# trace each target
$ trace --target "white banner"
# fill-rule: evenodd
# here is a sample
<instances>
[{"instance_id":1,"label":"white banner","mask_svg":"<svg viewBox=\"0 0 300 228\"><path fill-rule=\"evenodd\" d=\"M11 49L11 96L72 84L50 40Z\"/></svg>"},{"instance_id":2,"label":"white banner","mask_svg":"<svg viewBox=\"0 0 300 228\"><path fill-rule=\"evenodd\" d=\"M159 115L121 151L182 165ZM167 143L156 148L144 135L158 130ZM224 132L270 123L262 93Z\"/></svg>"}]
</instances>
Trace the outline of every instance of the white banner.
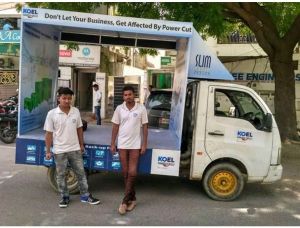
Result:
<instances>
[{"instance_id":1,"label":"white banner","mask_svg":"<svg viewBox=\"0 0 300 228\"><path fill-rule=\"evenodd\" d=\"M79 13L80 12L63 11L35 8L22 8L22 19L25 21L31 21L35 23L49 24L54 25L58 25L70 27L82 27L89 28L97 30L103 30L123 32L140 33L157 35L161 35L183 37L192 37L192 23L188 22L169 21L163 20L157 20L137 18L126 17L110 16L101 14Z\"/></svg>"}]
</instances>

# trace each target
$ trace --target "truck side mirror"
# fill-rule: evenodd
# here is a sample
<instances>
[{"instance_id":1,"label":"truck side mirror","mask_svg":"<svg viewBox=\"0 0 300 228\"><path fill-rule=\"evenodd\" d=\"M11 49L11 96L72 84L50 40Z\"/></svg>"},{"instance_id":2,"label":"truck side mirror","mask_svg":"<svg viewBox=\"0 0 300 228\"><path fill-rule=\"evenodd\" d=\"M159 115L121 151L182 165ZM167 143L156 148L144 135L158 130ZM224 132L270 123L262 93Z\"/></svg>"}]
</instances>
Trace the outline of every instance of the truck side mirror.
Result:
<instances>
[{"instance_id":1,"label":"truck side mirror","mask_svg":"<svg viewBox=\"0 0 300 228\"><path fill-rule=\"evenodd\" d=\"M267 113L264 117L263 122L263 130L269 132L273 131L272 130L272 115L271 113Z\"/></svg>"}]
</instances>

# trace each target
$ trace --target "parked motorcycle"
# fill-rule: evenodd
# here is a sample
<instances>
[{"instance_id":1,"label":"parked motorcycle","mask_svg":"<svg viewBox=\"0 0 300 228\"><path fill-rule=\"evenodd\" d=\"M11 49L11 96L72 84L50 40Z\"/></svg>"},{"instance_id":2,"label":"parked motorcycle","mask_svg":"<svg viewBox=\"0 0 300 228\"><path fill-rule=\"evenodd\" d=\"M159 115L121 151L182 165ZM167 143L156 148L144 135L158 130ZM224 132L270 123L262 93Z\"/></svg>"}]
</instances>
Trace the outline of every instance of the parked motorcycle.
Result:
<instances>
[{"instance_id":1,"label":"parked motorcycle","mask_svg":"<svg viewBox=\"0 0 300 228\"><path fill-rule=\"evenodd\" d=\"M5 143L12 143L16 139L17 131L17 120L18 110L17 106L18 98L16 95L5 100L0 101L0 139Z\"/></svg>"},{"instance_id":2,"label":"parked motorcycle","mask_svg":"<svg viewBox=\"0 0 300 228\"><path fill-rule=\"evenodd\" d=\"M0 114L0 139L5 143L10 144L8 143L13 143L16 138L17 132L17 112L11 114L1 113Z\"/></svg>"}]
</instances>

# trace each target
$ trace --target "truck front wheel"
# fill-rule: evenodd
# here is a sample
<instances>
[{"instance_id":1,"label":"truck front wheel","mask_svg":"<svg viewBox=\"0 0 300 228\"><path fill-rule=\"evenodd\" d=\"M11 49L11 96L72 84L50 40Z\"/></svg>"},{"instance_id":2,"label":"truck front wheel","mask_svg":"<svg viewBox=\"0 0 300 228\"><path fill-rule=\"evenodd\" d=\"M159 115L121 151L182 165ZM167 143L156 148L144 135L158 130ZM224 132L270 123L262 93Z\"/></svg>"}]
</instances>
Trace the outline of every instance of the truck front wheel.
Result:
<instances>
[{"instance_id":1,"label":"truck front wheel","mask_svg":"<svg viewBox=\"0 0 300 228\"><path fill-rule=\"evenodd\" d=\"M79 192L79 187L77 178L73 170L69 167L68 167L66 171L66 180L67 184L70 194L75 194ZM48 181L51 187L57 192L58 192L57 181L57 175L55 167L49 167L47 173L47 175Z\"/></svg>"},{"instance_id":2,"label":"truck front wheel","mask_svg":"<svg viewBox=\"0 0 300 228\"><path fill-rule=\"evenodd\" d=\"M202 183L206 193L211 198L215 200L224 201L230 201L236 199L241 193L244 187L245 180L242 174L239 169L235 166L229 163L220 163L208 168L210 169L206 172Z\"/></svg>"}]
</instances>

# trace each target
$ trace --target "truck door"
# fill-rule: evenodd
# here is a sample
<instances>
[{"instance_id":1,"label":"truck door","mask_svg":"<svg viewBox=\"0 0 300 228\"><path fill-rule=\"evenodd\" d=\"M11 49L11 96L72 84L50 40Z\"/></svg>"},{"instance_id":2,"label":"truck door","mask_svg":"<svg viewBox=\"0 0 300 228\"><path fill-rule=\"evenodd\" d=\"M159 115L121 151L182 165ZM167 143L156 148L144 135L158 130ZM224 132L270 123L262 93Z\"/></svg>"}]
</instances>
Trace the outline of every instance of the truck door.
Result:
<instances>
[{"instance_id":1,"label":"truck door","mask_svg":"<svg viewBox=\"0 0 300 228\"><path fill-rule=\"evenodd\" d=\"M206 151L212 160L226 157L238 160L244 164L247 170L249 179L265 176L267 173L270 162L272 145L272 133L263 131L263 119L265 114L263 108L262 110L263 105L259 105L259 100L255 100L255 96L248 91L243 91L242 89L216 86L209 86L209 90L207 112L206 122L205 143Z\"/></svg>"}]
</instances>

